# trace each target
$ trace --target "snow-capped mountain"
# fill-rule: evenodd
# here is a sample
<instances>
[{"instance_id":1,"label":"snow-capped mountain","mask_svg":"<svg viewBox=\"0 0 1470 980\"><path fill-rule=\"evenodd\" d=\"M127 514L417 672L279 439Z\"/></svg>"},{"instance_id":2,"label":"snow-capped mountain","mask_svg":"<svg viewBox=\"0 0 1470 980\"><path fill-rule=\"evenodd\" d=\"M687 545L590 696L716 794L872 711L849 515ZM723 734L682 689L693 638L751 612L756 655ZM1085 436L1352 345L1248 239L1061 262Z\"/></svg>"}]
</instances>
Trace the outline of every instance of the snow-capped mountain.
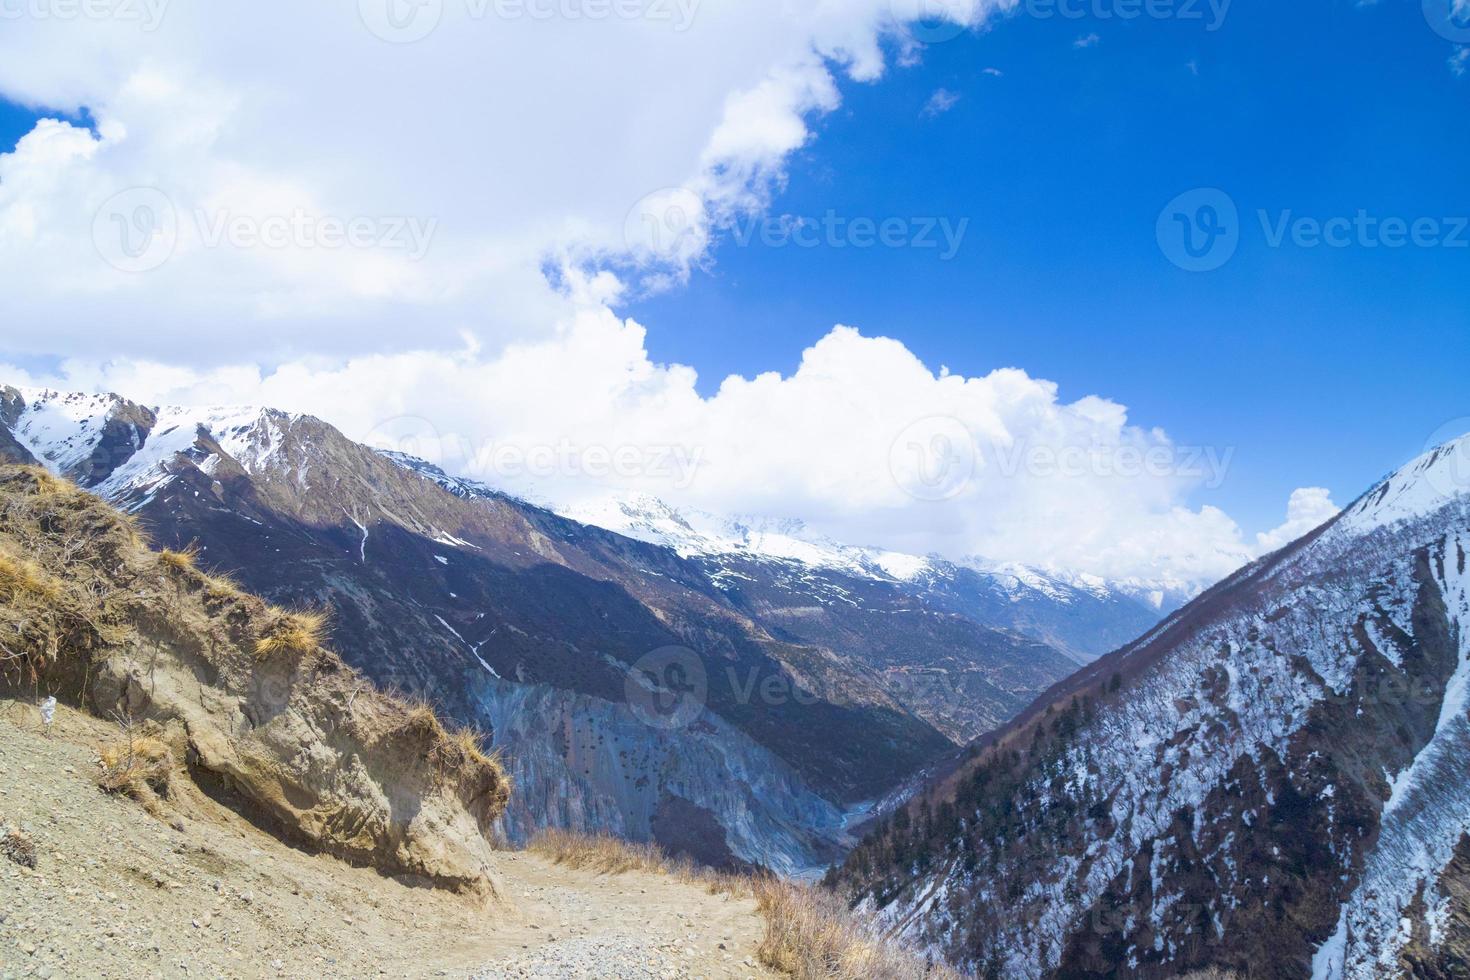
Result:
<instances>
[{"instance_id":1,"label":"snow-capped mountain","mask_svg":"<svg viewBox=\"0 0 1470 980\"><path fill-rule=\"evenodd\" d=\"M677 508L652 495L638 494L556 508L567 517L668 548L706 568L715 581L734 591L764 572L785 573L819 591L824 579L837 595L843 578L888 584L929 603L1045 642L1084 664L1134 638L1197 592L1181 585L1137 582L1116 583L1083 573L1054 573L1017 563L994 562L975 555L957 563L934 555L924 556L840 543L812 531L802 520L716 515L690 508Z\"/></svg>"},{"instance_id":2,"label":"snow-capped mountain","mask_svg":"<svg viewBox=\"0 0 1470 980\"><path fill-rule=\"evenodd\" d=\"M1358 978L1470 976L1470 561L1470 441L1470 435L1412 461L1325 526L1226 579L1137 641L1057 685L1011 723L976 744L974 757L883 823L830 879L879 913L892 929L987 977L1199 976Z\"/></svg>"},{"instance_id":3,"label":"snow-capped mountain","mask_svg":"<svg viewBox=\"0 0 1470 980\"><path fill-rule=\"evenodd\" d=\"M136 515L160 546L199 545L201 563L282 604L328 605L333 609L333 646L378 683L426 694L456 719L492 731L519 786L505 824L514 838L538 826L562 826L660 841L714 863L755 863L788 871L829 862L849 842L844 814L860 802L885 796L977 734L1001 724L1076 666L1063 652L1002 620L986 621L966 593L921 595L894 574L793 563L712 563L564 517L408 457L385 455L347 439L318 419L258 407L189 409L138 405L118 396L0 388L0 457L50 467ZM652 727L639 717L629 683L644 658L672 649L690 657L708 680L696 714L673 728Z\"/></svg>"}]
</instances>

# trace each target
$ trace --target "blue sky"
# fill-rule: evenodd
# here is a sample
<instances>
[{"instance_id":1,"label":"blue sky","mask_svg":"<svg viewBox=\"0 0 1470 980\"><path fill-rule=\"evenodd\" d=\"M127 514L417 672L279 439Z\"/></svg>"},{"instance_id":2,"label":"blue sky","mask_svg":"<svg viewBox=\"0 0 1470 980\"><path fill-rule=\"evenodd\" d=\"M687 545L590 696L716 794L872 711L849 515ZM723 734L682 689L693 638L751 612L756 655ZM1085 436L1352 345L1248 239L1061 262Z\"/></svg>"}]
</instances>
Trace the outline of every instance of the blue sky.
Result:
<instances>
[{"instance_id":1,"label":"blue sky","mask_svg":"<svg viewBox=\"0 0 1470 980\"><path fill-rule=\"evenodd\" d=\"M1470 80L1448 69L1454 46L1428 29L1417 3L1272 3L1238 0L1217 32L1181 21L1010 18L988 31L929 46L918 67L896 68L878 84L846 85L843 108L818 124L816 138L799 156L774 211L804 216L969 218L961 250L948 262L931 249L774 247L726 242L686 288L631 304L627 311L651 325L649 347L656 357L695 365L707 390L730 372L790 371L804 349L837 321L901 339L928 363L971 375L1010 365L1059 383L1064 397L1098 393L1127 404L1136 423L1162 426L1183 443L1238 447L1229 481L1200 500L1221 505L1249 526L1271 526L1292 487L1321 483L1342 503L1419 450L1441 424L1470 414L1464 379L1470 364L1470 248L1271 247L1257 214L1305 216L1444 217L1470 215ZM1226 189L1243 218L1239 251L1218 271L1188 274L1166 260L1155 237L1156 217L1175 195L1198 186ZM921 110L939 87L960 96L949 112L925 119ZM1080 49L1073 43L1095 32L1098 42Z\"/></svg>"},{"instance_id":2,"label":"blue sky","mask_svg":"<svg viewBox=\"0 0 1470 980\"><path fill-rule=\"evenodd\" d=\"M377 1L306 8L276 0L236 8L173 0L139 24L137 4L92 5L115 20L21 18L0 34L0 97L58 105L87 127L48 126L0 163L0 322L28 325L0 338L0 361L24 379L121 391L148 403L263 403L318 415L365 440L405 413L472 446L577 447L698 450L708 462L688 483L650 467L594 480L574 468L534 479L462 467L458 472L560 501L638 490L707 510L805 517L836 538L920 552L981 555L1156 582L1204 584L1329 514L1321 485L1342 505L1434 439L1470 429L1463 377L1470 358L1469 24L1459 46L1432 28L1419 0L1234 0L1021 0L1017 12L993 15L1002 0L947 0L951 15L985 27L927 24L916 59L893 41L892 20L911 0L681 0L677 24L633 4L633 20L473 15L499 7L446 1L406 38L366 15ZM1097 395L1127 406L1134 425L1163 428L1179 445L1233 454L1223 485L1195 488L1178 473L1011 473L980 466L940 502L914 488L899 454L942 444L1126 451L1158 444L1082 398ZM645 237L645 207L672 202L701 220L738 218L714 243ZM1003 377L960 388L914 368L913 358L973 378L1009 366L1057 384L1062 405L1041 385ZM769 229L811 231L830 217L843 223L842 247L766 240ZM926 236L936 247L856 246L861 222ZM0 149L35 126L38 113L0 102ZM652 296L639 287L688 263L688 281ZM745 206L773 178L778 189L761 217ZM403 228L424 228L420 250L403 249ZM1197 14L1121 19L1123 9ZM852 61L823 63L812 51L848 51ZM720 389L724 378L783 375ZM331 227L365 229L347 246ZM1280 529L1288 496L1302 504Z\"/></svg>"}]
</instances>

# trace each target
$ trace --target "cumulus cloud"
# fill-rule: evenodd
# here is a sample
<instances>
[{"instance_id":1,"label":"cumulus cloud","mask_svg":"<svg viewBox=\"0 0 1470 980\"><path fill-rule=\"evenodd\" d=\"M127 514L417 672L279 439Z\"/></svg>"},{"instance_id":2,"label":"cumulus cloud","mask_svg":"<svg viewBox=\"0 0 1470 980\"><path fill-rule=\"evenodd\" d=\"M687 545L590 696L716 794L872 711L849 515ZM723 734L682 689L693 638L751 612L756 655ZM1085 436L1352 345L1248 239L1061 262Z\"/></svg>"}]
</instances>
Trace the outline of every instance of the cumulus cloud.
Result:
<instances>
[{"instance_id":1,"label":"cumulus cloud","mask_svg":"<svg viewBox=\"0 0 1470 980\"><path fill-rule=\"evenodd\" d=\"M1318 487L1308 487L1295 490L1289 499L1286 520L1281 526L1257 535L1257 550L1263 554L1275 551L1321 525L1338 513L1339 509L1331 499L1329 489Z\"/></svg>"},{"instance_id":2,"label":"cumulus cloud","mask_svg":"<svg viewBox=\"0 0 1470 980\"><path fill-rule=\"evenodd\" d=\"M1011 368L972 378L929 368L900 342L839 326L805 351L794 372L726 377L712 396L700 396L693 369L651 361L642 325L590 306L565 322L554 337L512 345L494 356L474 348L359 356L336 365L290 363L265 372L251 364L202 370L136 360L66 363L56 377L28 379L35 383L119 391L149 403L262 403L320 415L357 439L429 457L448 469L536 499L574 505L612 493L642 491L705 510L800 517L837 539L960 558L970 554L1175 586L1205 584L1305 529L1332 509L1324 490L1302 490L1293 496L1287 523L1253 542L1219 508L1187 506L1190 493L1228 479L1230 451L1177 445L1161 430L1133 425L1124 406L1092 395L1068 402L1053 383Z\"/></svg>"},{"instance_id":3,"label":"cumulus cloud","mask_svg":"<svg viewBox=\"0 0 1470 980\"><path fill-rule=\"evenodd\" d=\"M27 105L97 120L95 129L46 120L0 160L0 288L7 322L26 326L5 337L11 353L65 354L89 350L104 324L118 353L210 359L336 354L449 341L469 330L489 344L541 335L576 308L563 289L565 268L615 271L624 288L662 288L685 279L732 213L764 207L790 154L807 143L811 120L839 105L839 81L879 78L887 40L909 53L923 46L903 25L919 16L960 31L1014 5L1015 0L741 0L623 0L609 4L570 4L554 0L456 0L410 5L391 0L306 5L275 0L228 6L201 0L104 0L82 5L29 4L0 31L0 96Z\"/></svg>"},{"instance_id":4,"label":"cumulus cloud","mask_svg":"<svg viewBox=\"0 0 1470 980\"><path fill-rule=\"evenodd\" d=\"M657 0L584 6L545 0L446 0L391 8L389 2L216 4L201 0L108 0L80 5L31 4L0 33L0 97L90 123L43 119L0 163L0 315L8 327L0 354L62 357L55 377L7 379L118 391L148 403L257 402L320 415L359 439L395 444L516 492L567 502L614 490L645 490L708 509L800 516L841 539L958 556L972 552L1119 577L1195 583L1222 575L1259 550L1222 511L1188 506L1190 493L1221 478L1229 461L1130 422L1123 406L1097 396L1065 401L1052 383L1009 369L970 379L927 367L900 343L838 327L810 348L794 371L725 379L713 396L700 396L692 368L651 361L642 327L611 312L632 293L676 287L707 260L731 219L766 208L817 117L839 107L842 82L879 79L889 50L908 64L934 43L1014 8L1017 0Z\"/></svg>"}]
</instances>

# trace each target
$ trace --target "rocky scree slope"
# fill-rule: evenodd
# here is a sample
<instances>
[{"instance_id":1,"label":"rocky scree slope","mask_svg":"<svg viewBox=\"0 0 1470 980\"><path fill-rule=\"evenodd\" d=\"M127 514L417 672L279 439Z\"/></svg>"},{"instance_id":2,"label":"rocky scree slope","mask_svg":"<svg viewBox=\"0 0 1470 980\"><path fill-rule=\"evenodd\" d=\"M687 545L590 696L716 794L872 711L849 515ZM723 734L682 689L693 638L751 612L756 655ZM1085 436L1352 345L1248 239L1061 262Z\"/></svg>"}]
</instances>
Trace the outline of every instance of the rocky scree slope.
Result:
<instances>
[{"instance_id":1,"label":"rocky scree slope","mask_svg":"<svg viewBox=\"0 0 1470 980\"><path fill-rule=\"evenodd\" d=\"M101 501L36 467L0 466L0 696L52 697L123 725L126 733L105 757L107 787L185 810L198 792L217 798L289 840L415 882L472 892L491 892L493 863L488 835L507 804L509 782L498 764L484 754L472 732L448 733L430 711L387 697L320 644L314 617L275 608L226 581L198 572L188 555L148 550L133 523Z\"/></svg>"},{"instance_id":2,"label":"rocky scree slope","mask_svg":"<svg viewBox=\"0 0 1470 980\"><path fill-rule=\"evenodd\" d=\"M1176 976L1205 968L1248 977L1463 977L1470 971L1466 863L1470 848L1470 465L1470 436L1417 458L1319 530L1227 579L1137 641L1056 686L1007 727L975 744L966 763L890 817L830 877L831 883L881 915L891 929L986 977Z\"/></svg>"}]
</instances>

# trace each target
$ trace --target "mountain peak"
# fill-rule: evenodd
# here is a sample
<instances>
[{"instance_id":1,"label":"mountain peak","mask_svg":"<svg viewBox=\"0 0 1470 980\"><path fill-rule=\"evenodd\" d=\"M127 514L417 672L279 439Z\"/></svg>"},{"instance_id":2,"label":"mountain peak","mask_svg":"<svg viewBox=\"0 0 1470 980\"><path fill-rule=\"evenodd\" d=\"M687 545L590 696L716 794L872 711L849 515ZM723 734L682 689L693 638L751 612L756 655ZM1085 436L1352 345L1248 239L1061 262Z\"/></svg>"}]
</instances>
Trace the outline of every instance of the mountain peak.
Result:
<instances>
[{"instance_id":1,"label":"mountain peak","mask_svg":"<svg viewBox=\"0 0 1470 980\"><path fill-rule=\"evenodd\" d=\"M1333 528L1340 533L1364 534L1379 528L1428 517L1457 500L1462 500L1470 494L1470 433L1429 450L1402 467L1347 508Z\"/></svg>"}]
</instances>

